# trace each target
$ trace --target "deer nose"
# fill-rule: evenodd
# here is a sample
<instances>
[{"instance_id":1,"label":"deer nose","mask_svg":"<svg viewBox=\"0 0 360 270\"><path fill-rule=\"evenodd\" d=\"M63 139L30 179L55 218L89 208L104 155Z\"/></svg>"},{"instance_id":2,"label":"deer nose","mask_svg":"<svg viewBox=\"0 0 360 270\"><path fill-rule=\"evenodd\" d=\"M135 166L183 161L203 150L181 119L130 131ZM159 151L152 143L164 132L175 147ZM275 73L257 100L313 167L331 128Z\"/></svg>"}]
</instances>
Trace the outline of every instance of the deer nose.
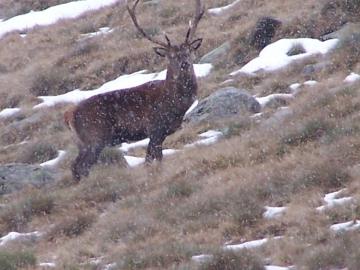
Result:
<instances>
[{"instance_id":1,"label":"deer nose","mask_svg":"<svg viewBox=\"0 0 360 270\"><path fill-rule=\"evenodd\" d=\"M191 65L192 64L188 61L183 61L181 65L181 69L189 69L189 68Z\"/></svg>"}]
</instances>

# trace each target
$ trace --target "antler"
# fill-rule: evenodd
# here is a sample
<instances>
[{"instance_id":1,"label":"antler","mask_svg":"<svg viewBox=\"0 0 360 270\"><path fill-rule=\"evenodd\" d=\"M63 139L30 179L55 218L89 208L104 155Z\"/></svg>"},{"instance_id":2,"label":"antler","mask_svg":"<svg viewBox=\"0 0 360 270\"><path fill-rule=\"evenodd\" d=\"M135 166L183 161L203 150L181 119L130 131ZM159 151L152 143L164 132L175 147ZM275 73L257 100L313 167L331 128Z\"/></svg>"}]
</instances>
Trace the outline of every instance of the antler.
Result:
<instances>
[{"instance_id":1,"label":"antler","mask_svg":"<svg viewBox=\"0 0 360 270\"><path fill-rule=\"evenodd\" d=\"M205 10L205 7L201 5L200 0L196 0L196 11L193 25L191 25L191 20L189 23L189 29L188 29L185 41L185 45L186 44L190 43L196 30L197 26L203 15Z\"/></svg>"},{"instance_id":2,"label":"antler","mask_svg":"<svg viewBox=\"0 0 360 270\"><path fill-rule=\"evenodd\" d=\"M136 27L141 33L145 38L154 43L164 47L170 47L171 45L170 41L167 35L164 32L167 43L160 41L157 40L152 37L148 34L140 27L137 19L135 13L135 9L140 0L136 0L134 5L131 9L129 6L128 0L126 0L127 5L127 9Z\"/></svg>"}]
</instances>

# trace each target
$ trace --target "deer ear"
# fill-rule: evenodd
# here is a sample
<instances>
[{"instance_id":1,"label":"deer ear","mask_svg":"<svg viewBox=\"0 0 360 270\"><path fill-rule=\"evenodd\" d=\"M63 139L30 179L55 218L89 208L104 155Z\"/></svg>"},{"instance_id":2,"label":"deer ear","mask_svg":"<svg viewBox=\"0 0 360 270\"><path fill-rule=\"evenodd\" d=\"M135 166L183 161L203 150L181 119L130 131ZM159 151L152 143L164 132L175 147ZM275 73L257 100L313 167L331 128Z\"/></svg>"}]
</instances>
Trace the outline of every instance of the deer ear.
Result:
<instances>
[{"instance_id":1,"label":"deer ear","mask_svg":"<svg viewBox=\"0 0 360 270\"><path fill-rule=\"evenodd\" d=\"M194 41L190 44L190 49L193 50L197 50L200 46L202 44L202 40L204 39L200 38Z\"/></svg>"},{"instance_id":2,"label":"deer ear","mask_svg":"<svg viewBox=\"0 0 360 270\"><path fill-rule=\"evenodd\" d=\"M166 48L160 47L155 47L153 48L157 55L161 56L162 57L166 57L168 54L168 50Z\"/></svg>"}]
</instances>

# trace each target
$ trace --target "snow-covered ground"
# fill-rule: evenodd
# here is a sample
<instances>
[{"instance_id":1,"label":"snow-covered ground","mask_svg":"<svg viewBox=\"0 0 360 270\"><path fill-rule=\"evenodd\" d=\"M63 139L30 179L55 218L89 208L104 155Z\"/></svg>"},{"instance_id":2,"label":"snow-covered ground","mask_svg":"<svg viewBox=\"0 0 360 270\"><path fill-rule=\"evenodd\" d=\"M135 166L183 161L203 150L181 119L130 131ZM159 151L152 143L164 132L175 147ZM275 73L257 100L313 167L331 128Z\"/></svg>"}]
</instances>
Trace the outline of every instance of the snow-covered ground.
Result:
<instances>
[{"instance_id":1,"label":"snow-covered ground","mask_svg":"<svg viewBox=\"0 0 360 270\"><path fill-rule=\"evenodd\" d=\"M244 66L228 75L233 76L241 74L252 75L259 71L271 71L282 68L295 61L318 54L324 54L328 52L337 44L338 40L334 39L322 42L318 40L307 38L299 39L284 39L274 42L263 49L257 57ZM12 18L6 21L0 21L0 38L7 33L18 30L23 31L38 25L48 25L53 24L62 19L75 18L88 11L95 10L115 3L119 0L83 0L55 6L41 12L32 12ZM44 101L33 108L41 109L50 107L61 102L77 103L89 97L97 94L136 86L152 80L163 80L166 74L166 70L156 73L147 73L143 70L132 74L121 76L113 81L105 83L102 87L91 91L76 90L59 96L47 96L39 97ZM315 208L320 212L328 208L351 201L351 197L337 198L345 191L344 189L325 195L324 199L325 205ZM291 85L292 94L275 94L257 98L262 107L266 106L270 100L279 98L284 99L293 99L300 85L314 85L314 80ZM209 131L198 135L202 138L194 143L185 146L186 148L213 144L223 135L219 131ZM235 245L224 245L224 249L238 250L245 248L256 248L272 240L281 241L281 237L254 240ZM0 245L5 245L9 242L24 237L41 237L41 233L37 232L23 233L11 232L0 239ZM276 207L264 206L263 218L276 218L284 214L288 207ZM150 140L146 139L138 142L130 143L123 143L118 149L125 153L137 147L146 147ZM360 227L360 221L356 220L339 224L335 224L330 227L331 230L348 230ZM211 72L211 64L194 65L197 77L208 76ZM209 13L218 15L231 8L241 0L238 0L227 6L209 10ZM0 112L0 118L8 117L22 109L20 108L7 108ZM59 158L42 163L41 166L55 166L65 155L65 151L59 151ZM130 166L136 166L144 162L144 158L125 156ZM110 28L102 28L97 32L88 34L81 37L90 37L111 32ZM360 79L360 75L352 73L344 79L344 83L350 83ZM202 262L212 258L212 255L202 255L193 256L194 261ZM295 47L301 47L304 52L297 55L288 56L289 51ZM291 267L266 266L266 270L284 270L291 269ZM180 149L164 149L164 155L176 153ZM40 267L55 267L55 263L40 263ZM108 268L114 265L108 264Z\"/></svg>"},{"instance_id":2,"label":"snow-covered ground","mask_svg":"<svg viewBox=\"0 0 360 270\"><path fill-rule=\"evenodd\" d=\"M253 75L257 72L261 70L268 71L273 71L278 69L283 68L295 61L299 60L318 54L324 54L328 52L335 47L339 40L337 39L332 39L325 41L321 41L316 39L308 38L300 38L296 39L282 39L275 42L267 46L260 52L258 57L252 60L244 66L238 70L230 73L231 76L235 76L241 73L249 75ZM305 52L300 54L292 55L287 55L291 50L296 47L300 47Z\"/></svg>"},{"instance_id":3,"label":"snow-covered ground","mask_svg":"<svg viewBox=\"0 0 360 270\"><path fill-rule=\"evenodd\" d=\"M82 1L76 1L51 7L45 10L36 12L32 11L26 14L21 15L11 18L8 20L0 22L0 38L6 34L15 31L22 31L33 28L35 26L44 26L54 24L60 20L77 18L86 12L100 9L100 8L114 4L120 0L84 0Z\"/></svg>"}]
</instances>

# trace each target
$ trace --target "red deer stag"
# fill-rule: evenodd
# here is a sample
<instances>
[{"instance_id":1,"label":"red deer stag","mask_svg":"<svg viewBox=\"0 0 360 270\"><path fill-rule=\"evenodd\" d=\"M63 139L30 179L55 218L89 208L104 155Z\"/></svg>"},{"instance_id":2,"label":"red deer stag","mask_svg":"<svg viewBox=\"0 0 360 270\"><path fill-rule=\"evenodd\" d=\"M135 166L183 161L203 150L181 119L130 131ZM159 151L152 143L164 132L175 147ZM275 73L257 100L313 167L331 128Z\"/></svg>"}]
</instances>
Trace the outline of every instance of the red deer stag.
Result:
<instances>
[{"instance_id":1,"label":"red deer stag","mask_svg":"<svg viewBox=\"0 0 360 270\"><path fill-rule=\"evenodd\" d=\"M165 33L166 43L155 39L140 27L135 14L135 9L140 0L136 0L132 8L127 4L127 9L135 26L145 38L162 47L154 47L155 52L160 56L168 58L169 62L165 81L152 81L136 87L100 94L86 99L73 108L64 113L64 122L75 135L79 152L72 166L72 172L75 179L80 180L81 176L88 176L90 167L95 164L102 149L106 146L113 146L125 142L150 138L146 154L146 164L156 159L162 161L162 143L168 135L172 134L180 127L184 115L195 100L198 86L191 57L191 53L199 48L202 42L201 38L192 41L197 26L204 13L204 6L201 5L200 0L196 0L196 10L193 25L190 24L184 42L178 45L172 45L169 38Z\"/></svg>"}]
</instances>

